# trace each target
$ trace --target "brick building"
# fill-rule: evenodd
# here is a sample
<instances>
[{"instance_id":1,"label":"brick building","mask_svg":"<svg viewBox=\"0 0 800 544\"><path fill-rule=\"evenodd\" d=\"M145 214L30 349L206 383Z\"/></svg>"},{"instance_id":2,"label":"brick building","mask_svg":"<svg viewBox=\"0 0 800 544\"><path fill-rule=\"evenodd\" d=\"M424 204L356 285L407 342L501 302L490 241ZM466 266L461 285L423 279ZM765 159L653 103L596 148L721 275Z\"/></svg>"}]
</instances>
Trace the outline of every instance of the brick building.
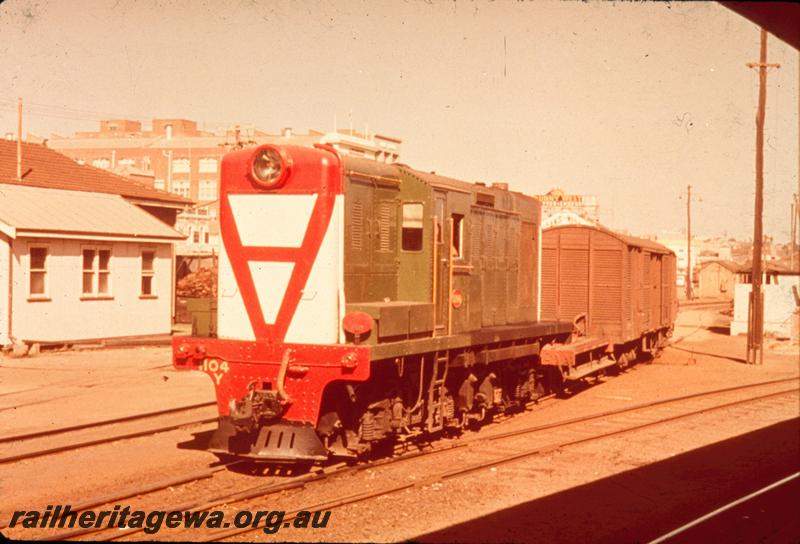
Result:
<instances>
[{"instance_id":1,"label":"brick building","mask_svg":"<svg viewBox=\"0 0 800 544\"><path fill-rule=\"evenodd\" d=\"M599 206L596 195L577 195L567 194L559 188L555 188L545 194L535 196L542 204L542 228L552 227L567 224L574 224L593 225L599 223Z\"/></svg>"},{"instance_id":2,"label":"brick building","mask_svg":"<svg viewBox=\"0 0 800 544\"><path fill-rule=\"evenodd\" d=\"M341 153L365 157L386 162L395 162L399 156L401 140L375 134L367 135L345 130L328 133L310 130L305 134L297 134L289 128L284 128L280 134L271 134L252 128L236 128L213 131L200 130L195 121L184 119L153 119L149 129L143 128L141 121L119 119L101 121L98 132L77 132L73 137L52 137L47 142L48 146L68 156L77 162L117 172L162 190L194 200L196 205L186 207L179 215L176 228L188 238L177 246L177 255L184 257L183 264L213 255L219 242L218 212L217 199L219 184L219 172L222 156L232 149L268 143L283 143L292 145L311 146L317 143L329 143Z\"/></svg>"}]
</instances>

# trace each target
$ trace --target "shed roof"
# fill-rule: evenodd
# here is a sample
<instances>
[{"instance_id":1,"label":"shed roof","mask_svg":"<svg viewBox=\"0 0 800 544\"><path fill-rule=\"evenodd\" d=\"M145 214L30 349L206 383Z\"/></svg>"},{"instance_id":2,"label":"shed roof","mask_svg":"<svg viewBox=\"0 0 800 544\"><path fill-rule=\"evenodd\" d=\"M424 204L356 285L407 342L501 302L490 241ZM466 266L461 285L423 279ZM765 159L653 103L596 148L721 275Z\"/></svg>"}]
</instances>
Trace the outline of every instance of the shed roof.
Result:
<instances>
[{"instance_id":1,"label":"shed roof","mask_svg":"<svg viewBox=\"0 0 800 544\"><path fill-rule=\"evenodd\" d=\"M144 184L91 166L81 165L64 155L42 145L22 142L22 181L17 181L17 141L0 140L0 183L15 184L37 187L116 194L124 197L180 206L192 203L190 199L155 189Z\"/></svg>"},{"instance_id":2,"label":"shed roof","mask_svg":"<svg viewBox=\"0 0 800 544\"><path fill-rule=\"evenodd\" d=\"M735 273L743 271L743 266L729 260L718 259L705 262L699 266L701 270L712 264L717 264Z\"/></svg>"},{"instance_id":3,"label":"shed roof","mask_svg":"<svg viewBox=\"0 0 800 544\"><path fill-rule=\"evenodd\" d=\"M59 237L101 239L118 239L181 240L186 237L118 195L23 186L10 184L0 184L0 230L11 237L26 236Z\"/></svg>"},{"instance_id":4,"label":"shed roof","mask_svg":"<svg viewBox=\"0 0 800 544\"><path fill-rule=\"evenodd\" d=\"M783 264L777 262L764 260L766 261L762 261L762 271L765 273L780 275L796 275L800 274L800 269L792 269L789 263ZM748 273L752 273L752 260L749 259L740 266L740 272Z\"/></svg>"}]
</instances>

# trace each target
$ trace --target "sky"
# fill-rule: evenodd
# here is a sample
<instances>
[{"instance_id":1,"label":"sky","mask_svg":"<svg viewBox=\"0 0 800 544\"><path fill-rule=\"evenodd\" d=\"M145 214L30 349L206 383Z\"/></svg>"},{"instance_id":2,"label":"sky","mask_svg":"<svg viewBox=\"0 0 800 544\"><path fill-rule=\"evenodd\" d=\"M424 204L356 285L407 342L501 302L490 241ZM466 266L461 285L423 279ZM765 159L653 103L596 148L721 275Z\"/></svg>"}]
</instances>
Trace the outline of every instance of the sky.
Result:
<instances>
[{"instance_id":1,"label":"sky","mask_svg":"<svg viewBox=\"0 0 800 544\"><path fill-rule=\"evenodd\" d=\"M0 132L15 132L17 96L26 103L23 132L44 136L96 129L102 118L188 118L209 129L240 123L275 133L288 126L299 132L350 127L402 138L401 161L414 167L469 181L507 182L513 190L539 195L557 186L571 193L598 195L602 223L638 235L686 231L686 186L692 184L692 232L752 239L755 177L755 119L758 91L758 73L745 64L759 59L759 27L716 3L612 2L412 1L100 0L5 0L0 7ZM770 35L767 59L782 66L769 72L767 95L764 232L778 241L789 241L791 195L798 190L798 51Z\"/></svg>"}]
</instances>

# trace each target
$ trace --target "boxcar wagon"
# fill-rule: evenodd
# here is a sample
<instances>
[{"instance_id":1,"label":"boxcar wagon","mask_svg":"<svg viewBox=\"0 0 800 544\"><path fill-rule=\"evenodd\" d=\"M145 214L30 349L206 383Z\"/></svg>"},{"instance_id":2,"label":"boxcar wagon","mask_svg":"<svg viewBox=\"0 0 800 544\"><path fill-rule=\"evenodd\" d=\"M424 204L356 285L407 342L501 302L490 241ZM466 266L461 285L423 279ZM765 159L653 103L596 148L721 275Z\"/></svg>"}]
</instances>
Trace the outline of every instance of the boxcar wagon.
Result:
<instances>
[{"instance_id":1,"label":"boxcar wagon","mask_svg":"<svg viewBox=\"0 0 800 544\"><path fill-rule=\"evenodd\" d=\"M541 315L543 319L572 320L584 338L571 344L549 347L542 356L543 364L563 367L564 378L577 379L602 366L626 366L641 354L655 352L663 347L672 330L677 307L675 288L675 255L671 250L652 241L620 234L599 226L565 225L543 230L542 238L542 288ZM581 362L574 357L581 351L605 352L607 356L576 369Z\"/></svg>"}]
</instances>

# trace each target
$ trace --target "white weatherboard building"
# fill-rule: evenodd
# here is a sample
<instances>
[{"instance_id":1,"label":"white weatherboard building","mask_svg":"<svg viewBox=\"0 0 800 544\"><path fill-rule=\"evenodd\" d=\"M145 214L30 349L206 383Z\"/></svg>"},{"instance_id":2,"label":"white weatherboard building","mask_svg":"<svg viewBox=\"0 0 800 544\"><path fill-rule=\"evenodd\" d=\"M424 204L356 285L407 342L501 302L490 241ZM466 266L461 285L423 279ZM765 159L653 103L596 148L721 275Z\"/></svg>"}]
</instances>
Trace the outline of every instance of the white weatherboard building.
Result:
<instances>
[{"instance_id":1,"label":"white weatherboard building","mask_svg":"<svg viewBox=\"0 0 800 544\"><path fill-rule=\"evenodd\" d=\"M114 194L44 188L0 183L0 346L16 342L66 343L99 339L170 334L171 330L171 309L173 293L173 243L185 237L137 206Z\"/></svg>"}]
</instances>

